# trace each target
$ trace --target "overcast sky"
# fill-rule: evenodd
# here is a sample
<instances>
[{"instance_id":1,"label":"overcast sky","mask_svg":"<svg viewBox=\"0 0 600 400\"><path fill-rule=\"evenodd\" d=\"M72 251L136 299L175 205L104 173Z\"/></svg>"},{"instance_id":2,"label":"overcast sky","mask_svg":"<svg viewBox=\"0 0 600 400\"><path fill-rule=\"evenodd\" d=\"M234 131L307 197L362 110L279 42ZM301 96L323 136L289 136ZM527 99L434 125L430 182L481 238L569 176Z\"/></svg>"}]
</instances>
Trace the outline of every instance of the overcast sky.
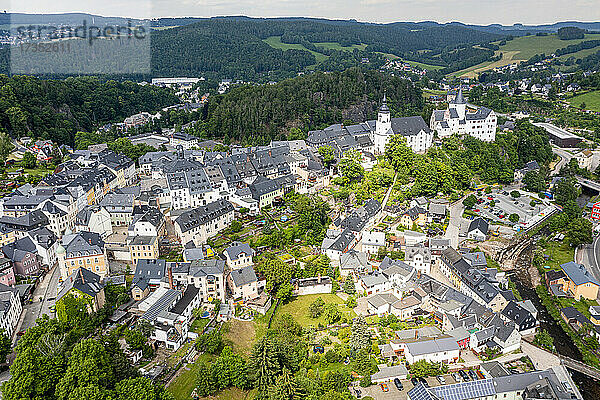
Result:
<instances>
[{"instance_id":1,"label":"overcast sky","mask_svg":"<svg viewBox=\"0 0 600 400\"><path fill-rule=\"evenodd\" d=\"M533 24L540 24L571 20L584 21L600 21L600 11L599 0L423 0L232 0L54 0L0 0L1 8L14 12L39 13L84 12L108 16L121 16L143 18L150 17L185 16L208 17L222 15L243 15L259 17L301 16L337 19L353 19L370 22L418 21L432 20L439 22L459 21L464 23L483 24L498 23L509 25L516 23Z\"/></svg>"}]
</instances>

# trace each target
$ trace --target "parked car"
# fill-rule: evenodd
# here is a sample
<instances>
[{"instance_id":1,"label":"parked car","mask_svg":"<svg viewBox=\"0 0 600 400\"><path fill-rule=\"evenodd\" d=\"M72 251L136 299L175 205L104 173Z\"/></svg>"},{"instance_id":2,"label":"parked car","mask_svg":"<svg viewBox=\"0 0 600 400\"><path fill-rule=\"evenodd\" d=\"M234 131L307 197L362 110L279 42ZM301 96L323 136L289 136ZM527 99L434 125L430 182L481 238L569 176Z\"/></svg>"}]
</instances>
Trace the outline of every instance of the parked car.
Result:
<instances>
[{"instance_id":1,"label":"parked car","mask_svg":"<svg viewBox=\"0 0 600 400\"><path fill-rule=\"evenodd\" d=\"M419 381L426 387L429 387L429 385L426 379L422 377L420 379L419 377Z\"/></svg>"},{"instance_id":2,"label":"parked car","mask_svg":"<svg viewBox=\"0 0 600 400\"><path fill-rule=\"evenodd\" d=\"M381 383L380 386L380 387L383 392L387 392L389 391L389 387L385 383Z\"/></svg>"},{"instance_id":3,"label":"parked car","mask_svg":"<svg viewBox=\"0 0 600 400\"><path fill-rule=\"evenodd\" d=\"M463 381L465 381L465 382L470 380L468 374L463 370L459 370L458 372Z\"/></svg>"},{"instance_id":4,"label":"parked car","mask_svg":"<svg viewBox=\"0 0 600 400\"><path fill-rule=\"evenodd\" d=\"M419 383L419 379L415 377L412 377L411 380L410 380L413 386L417 386Z\"/></svg>"},{"instance_id":5,"label":"parked car","mask_svg":"<svg viewBox=\"0 0 600 400\"><path fill-rule=\"evenodd\" d=\"M473 380L478 380L477 374L476 374L474 370L470 369L472 370L468 370L469 377Z\"/></svg>"},{"instance_id":6,"label":"parked car","mask_svg":"<svg viewBox=\"0 0 600 400\"><path fill-rule=\"evenodd\" d=\"M394 384L399 391L402 391L404 389L402 384L399 378L394 378L393 383L394 381Z\"/></svg>"},{"instance_id":7,"label":"parked car","mask_svg":"<svg viewBox=\"0 0 600 400\"><path fill-rule=\"evenodd\" d=\"M456 382L462 382L462 378L461 377L458 373L454 372L452 372L451 375L455 381Z\"/></svg>"},{"instance_id":8,"label":"parked car","mask_svg":"<svg viewBox=\"0 0 600 400\"><path fill-rule=\"evenodd\" d=\"M436 378L441 385L445 385L446 383L446 381L444 377L445 376L439 375L437 376L436 377Z\"/></svg>"}]
</instances>

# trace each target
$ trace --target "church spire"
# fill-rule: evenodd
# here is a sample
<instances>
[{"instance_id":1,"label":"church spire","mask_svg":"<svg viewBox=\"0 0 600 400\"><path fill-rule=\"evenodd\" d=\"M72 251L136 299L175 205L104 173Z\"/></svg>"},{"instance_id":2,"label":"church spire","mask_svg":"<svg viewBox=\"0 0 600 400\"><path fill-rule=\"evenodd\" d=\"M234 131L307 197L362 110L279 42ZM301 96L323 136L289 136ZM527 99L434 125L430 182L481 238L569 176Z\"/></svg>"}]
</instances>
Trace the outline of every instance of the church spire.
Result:
<instances>
[{"instance_id":1,"label":"church spire","mask_svg":"<svg viewBox=\"0 0 600 400\"><path fill-rule=\"evenodd\" d=\"M387 105L387 98L385 92L384 93L384 94L381 107L379 109L380 112L385 112L389 113L389 109Z\"/></svg>"},{"instance_id":2,"label":"church spire","mask_svg":"<svg viewBox=\"0 0 600 400\"><path fill-rule=\"evenodd\" d=\"M462 85L460 85L457 94L453 102L455 104L466 104L462 91Z\"/></svg>"}]
</instances>

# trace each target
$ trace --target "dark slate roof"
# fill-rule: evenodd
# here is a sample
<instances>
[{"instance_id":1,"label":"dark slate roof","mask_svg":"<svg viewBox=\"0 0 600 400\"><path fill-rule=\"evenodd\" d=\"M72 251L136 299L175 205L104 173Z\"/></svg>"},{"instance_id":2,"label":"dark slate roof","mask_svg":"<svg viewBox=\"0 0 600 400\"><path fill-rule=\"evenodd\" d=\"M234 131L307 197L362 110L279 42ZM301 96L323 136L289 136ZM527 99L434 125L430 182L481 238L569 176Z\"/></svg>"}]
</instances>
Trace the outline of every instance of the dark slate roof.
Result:
<instances>
[{"instance_id":1,"label":"dark slate roof","mask_svg":"<svg viewBox=\"0 0 600 400\"><path fill-rule=\"evenodd\" d=\"M166 261L163 259L150 260L146 259L139 259L135 268L135 272L132 283L133 283L133 286L138 286L143 290L148 284L151 280L158 281L164 278L166 271Z\"/></svg>"},{"instance_id":2,"label":"dark slate roof","mask_svg":"<svg viewBox=\"0 0 600 400\"><path fill-rule=\"evenodd\" d=\"M254 270L253 266L248 266L240 269L232 270L230 274L233 281L236 287L240 287L244 285L252 283L257 281L257 277Z\"/></svg>"},{"instance_id":3,"label":"dark slate roof","mask_svg":"<svg viewBox=\"0 0 600 400\"><path fill-rule=\"evenodd\" d=\"M175 221L179 226L182 232L186 232L198 226L204 225L223 215L233 211L234 209L233 205L227 200L222 199L183 213Z\"/></svg>"},{"instance_id":4,"label":"dark slate roof","mask_svg":"<svg viewBox=\"0 0 600 400\"><path fill-rule=\"evenodd\" d=\"M277 181L261 176L257 176L253 183L248 186L252 194L252 198L256 200L260 200L260 197L266 194L279 190L280 186Z\"/></svg>"},{"instance_id":5,"label":"dark slate roof","mask_svg":"<svg viewBox=\"0 0 600 400\"><path fill-rule=\"evenodd\" d=\"M103 254L104 242L98 233L85 231L75 234L63 236L63 246L67 255L67 258L78 257L82 256Z\"/></svg>"},{"instance_id":6,"label":"dark slate roof","mask_svg":"<svg viewBox=\"0 0 600 400\"><path fill-rule=\"evenodd\" d=\"M471 221L468 231L470 232L476 230L474 229L479 229L483 234L487 235L489 227L489 223L484 219L480 217L477 217Z\"/></svg>"},{"instance_id":7,"label":"dark slate roof","mask_svg":"<svg viewBox=\"0 0 600 400\"><path fill-rule=\"evenodd\" d=\"M466 101L463 95L462 88L463 87L460 87L457 94L452 102L452 104L466 104Z\"/></svg>"},{"instance_id":8,"label":"dark slate roof","mask_svg":"<svg viewBox=\"0 0 600 400\"><path fill-rule=\"evenodd\" d=\"M479 107L481 108L477 109L475 113L467 113L466 115L466 119L469 120L483 120L487 118L491 112L492 110L488 108L484 107Z\"/></svg>"},{"instance_id":9,"label":"dark slate roof","mask_svg":"<svg viewBox=\"0 0 600 400\"><path fill-rule=\"evenodd\" d=\"M572 261L561 265L561 267L565 274L577 285L581 285L587 283L591 283L596 285L600 285L596 279L589 273L585 266L576 263Z\"/></svg>"},{"instance_id":10,"label":"dark slate roof","mask_svg":"<svg viewBox=\"0 0 600 400\"><path fill-rule=\"evenodd\" d=\"M532 328L536 326L536 320L532 314L512 300L507 305L502 312L502 315L514 322L517 326L520 331L525 330Z\"/></svg>"},{"instance_id":11,"label":"dark slate roof","mask_svg":"<svg viewBox=\"0 0 600 400\"><path fill-rule=\"evenodd\" d=\"M418 134L422 130L426 132L426 133L430 133L430 129L421 116L414 116L410 117L391 118L391 123L392 131L396 134L400 134L404 136L413 136Z\"/></svg>"},{"instance_id":12,"label":"dark slate roof","mask_svg":"<svg viewBox=\"0 0 600 400\"><path fill-rule=\"evenodd\" d=\"M198 294L200 289L193 285L187 285L183 294L181 298L177 302L173 308L170 312L180 315L185 312L190 303L196 298Z\"/></svg>"},{"instance_id":13,"label":"dark slate roof","mask_svg":"<svg viewBox=\"0 0 600 400\"><path fill-rule=\"evenodd\" d=\"M63 288L57 296L56 301L58 301L73 289L78 290L90 296L94 297L103 289L100 276L82 267L76 270L67 278L63 284Z\"/></svg>"},{"instance_id":14,"label":"dark slate roof","mask_svg":"<svg viewBox=\"0 0 600 400\"><path fill-rule=\"evenodd\" d=\"M12 243L3 246L2 250L7 258L14 262L20 262L24 258L27 253L38 253L35 245L31 238L26 236Z\"/></svg>"},{"instance_id":15,"label":"dark slate roof","mask_svg":"<svg viewBox=\"0 0 600 400\"><path fill-rule=\"evenodd\" d=\"M230 260L236 260L239 256L239 255L243 253L247 255L254 256L255 252L247 243L239 242L234 242L223 251L226 252Z\"/></svg>"}]
</instances>

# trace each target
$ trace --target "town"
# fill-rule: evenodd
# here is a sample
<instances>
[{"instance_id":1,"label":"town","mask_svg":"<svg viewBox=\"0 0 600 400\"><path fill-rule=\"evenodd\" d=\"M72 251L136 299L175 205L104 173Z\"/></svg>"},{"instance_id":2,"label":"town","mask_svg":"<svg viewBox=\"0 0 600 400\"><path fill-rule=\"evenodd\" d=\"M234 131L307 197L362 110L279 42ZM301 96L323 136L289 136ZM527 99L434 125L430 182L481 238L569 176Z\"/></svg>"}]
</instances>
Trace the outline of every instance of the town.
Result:
<instances>
[{"instance_id":1,"label":"town","mask_svg":"<svg viewBox=\"0 0 600 400\"><path fill-rule=\"evenodd\" d=\"M128 18L79 13L33 13L22 4L4 13L0 37L0 398L11 400L240 400L500 400L590 400L600 398L600 89L600 23L575 21L600 16L588 7L580 14L549 5L533 18L524 6L522 21L542 19L565 21L542 25L495 22L511 18L460 4L440 17L428 6L387 4L390 16L372 15L373 5L348 4L349 15L337 7L335 18L250 17L223 3L203 13L173 1L167 10L155 3L155 15ZM268 13L255 4L250 15L293 15L295 4L283 12L276 1ZM99 37L55 37L80 27ZM129 26L129 41L109 33L113 26ZM160 15L202 15L218 12L222 17L165 17ZM318 4L306 15L331 13ZM126 1L121 12L140 16ZM21 33L38 26L37 38Z\"/></svg>"}]
</instances>

